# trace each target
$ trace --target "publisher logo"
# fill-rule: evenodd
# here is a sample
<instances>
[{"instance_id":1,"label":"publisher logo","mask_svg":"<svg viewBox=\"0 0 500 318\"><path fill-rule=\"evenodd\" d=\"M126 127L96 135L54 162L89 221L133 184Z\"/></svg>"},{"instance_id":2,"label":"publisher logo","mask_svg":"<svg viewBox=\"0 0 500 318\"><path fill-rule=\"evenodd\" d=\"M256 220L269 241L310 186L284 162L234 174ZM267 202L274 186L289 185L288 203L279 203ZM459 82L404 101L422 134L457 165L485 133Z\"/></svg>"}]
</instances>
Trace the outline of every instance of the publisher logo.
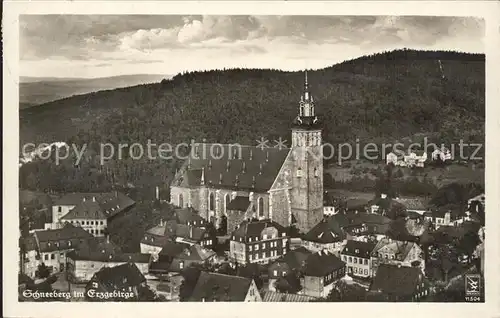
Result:
<instances>
[{"instance_id":1,"label":"publisher logo","mask_svg":"<svg viewBox=\"0 0 500 318\"><path fill-rule=\"evenodd\" d=\"M469 274L465 275L465 292L466 296L479 296L480 294L481 287L480 285L481 281L480 279L480 275L476 274Z\"/></svg>"}]
</instances>

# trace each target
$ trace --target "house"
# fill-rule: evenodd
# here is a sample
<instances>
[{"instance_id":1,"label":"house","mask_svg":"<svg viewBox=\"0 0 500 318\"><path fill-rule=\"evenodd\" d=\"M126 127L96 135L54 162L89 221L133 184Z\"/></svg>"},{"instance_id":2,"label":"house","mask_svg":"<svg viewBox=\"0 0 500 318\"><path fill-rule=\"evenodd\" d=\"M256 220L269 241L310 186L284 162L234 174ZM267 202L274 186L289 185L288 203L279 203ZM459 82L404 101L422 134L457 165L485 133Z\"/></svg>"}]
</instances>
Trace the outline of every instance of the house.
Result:
<instances>
[{"instance_id":1,"label":"house","mask_svg":"<svg viewBox=\"0 0 500 318\"><path fill-rule=\"evenodd\" d=\"M198 302L228 302L232 301L247 302L258 302L262 301L261 296L253 279L203 271L199 276L189 301Z\"/></svg>"},{"instance_id":2,"label":"house","mask_svg":"<svg viewBox=\"0 0 500 318\"><path fill-rule=\"evenodd\" d=\"M64 271L66 264L66 254L72 250L77 248L94 237L82 228L67 224L62 228L54 230L45 230L35 231L32 235L22 240L22 261L24 269L24 273L34 279L38 265L44 263L53 272Z\"/></svg>"},{"instance_id":3,"label":"house","mask_svg":"<svg viewBox=\"0 0 500 318\"><path fill-rule=\"evenodd\" d=\"M317 298L313 297L305 295L294 294L282 293L274 291L266 291L264 294L263 298L263 302L309 302L316 299Z\"/></svg>"},{"instance_id":4,"label":"house","mask_svg":"<svg viewBox=\"0 0 500 318\"><path fill-rule=\"evenodd\" d=\"M323 218L323 160L320 155L322 146L321 137L322 127L319 119L315 112L315 104L306 79L305 86L297 108L298 114L292 122L291 141L291 148L280 147L280 148L245 146L237 144L220 144L198 143L192 145L188 158L174 177L170 187L171 197L169 202L180 207L192 207L199 211L203 218L214 223L216 228L220 228L222 220L226 217L228 226L239 222L231 220L233 217L240 218L270 219L284 227L290 227L294 221L297 227L302 233L306 233ZM234 207L232 202L238 197L245 205ZM228 206L238 213L228 213Z\"/></svg>"},{"instance_id":5,"label":"house","mask_svg":"<svg viewBox=\"0 0 500 318\"><path fill-rule=\"evenodd\" d=\"M399 156L394 152L390 152L390 153L386 155L386 163L387 165L392 164L396 166L397 166L400 161L402 161L403 157L404 156L399 155Z\"/></svg>"},{"instance_id":6,"label":"house","mask_svg":"<svg viewBox=\"0 0 500 318\"><path fill-rule=\"evenodd\" d=\"M147 282L151 287L155 291L157 295L162 296L168 301L180 301L180 288L184 280L183 276L178 274L174 274L164 278L162 278L158 281L153 281Z\"/></svg>"},{"instance_id":7,"label":"house","mask_svg":"<svg viewBox=\"0 0 500 318\"><path fill-rule=\"evenodd\" d=\"M402 198L397 198L393 200L398 203L403 205L408 213L417 213L421 215L428 211L427 204L428 204L428 200L423 198L410 198L400 197Z\"/></svg>"},{"instance_id":8,"label":"house","mask_svg":"<svg viewBox=\"0 0 500 318\"><path fill-rule=\"evenodd\" d=\"M200 224L198 221L193 219L185 222L190 224L179 223L175 220L163 221L162 219L159 224L147 230L140 243L141 253L157 254L161 251L166 242L173 241L190 244L190 245L197 244L206 248L213 248L216 244L216 236L214 230L205 223Z\"/></svg>"},{"instance_id":9,"label":"house","mask_svg":"<svg viewBox=\"0 0 500 318\"><path fill-rule=\"evenodd\" d=\"M19 241L20 253L20 272L33 279L35 278L37 273L38 267L41 263L36 239L33 234L31 234L25 237L21 237Z\"/></svg>"},{"instance_id":10,"label":"house","mask_svg":"<svg viewBox=\"0 0 500 318\"><path fill-rule=\"evenodd\" d=\"M308 257L303 272L304 277L301 279L303 288L303 294L314 297L326 297L333 288L334 282L343 277L345 273L345 263L336 256L326 250L320 251Z\"/></svg>"},{"instance_id":11,"label":"house","mask_svg":"<svg viewBox=\"0 0 500 318\"><path fill-rule=\"evenodd\" d=\"M302 245L312 252L317 252L322 250L326 250L338 256L346 241L346 235L337 221L337 217L330 217L324 219L302 237Z\"/></svg>"},{"instance_id":12,"label":"house","mask_svg":"<svg viewBox=\"0 0 500 318\"><path fill-rule=\"evenodd\" d=\"M452 160L453 160L452 154L451 153L449 149L443 147L442 149L436 148L431 154L431 159L434 161L441 160L439 161L446 162Z\"/></svg>"},{"instance_id":13,"label":"house","mask_svg":"<svg viewBox=\"0 0 500 318\"><path fill-rule=\"evenodd\" d=\"M215 259L216 253L209 249L204 248L197 244L191 245L185 243L175 242L167 242L159 254L153 257L149 267L149 273L156 274L179 273L184 269L193 265L196 264L200 265L213 262Z\"/></svg>"},{"instance_id":14,"label":"house","mask_svg":"<svg viewBox=\"0 0 500 318\"><path fill-rule=\"evenodd\" d=\"M236 230L234 230L230 237L230 249L229 256L232 261L240 264L255 263L267 263L280 257L288 252L290 248L290 239L286 232L285 228L279 224L268 219L263 220L248 220L241 223Z\"/></svg>"},{"instance_id":15,"label":"house","mask_svg":"<svg viewBox=\"0 0 500 318\"><path fill-rule=\"evenodd\" d=\"M482 193L468 200L468 209L473 211L470 212L480 213L479 208L477 204L481 205L484 212L485 202L485 195L486 194Z\"/></svg>"},{"instance_id":16,"label":"house","mask_svg":"<svg viewBox=\"0 0 500 318\"><path fill-rule=\"evenodd\" d=\"M410 150L408 154L409 155L404 155L404 160L405 166L410 167L419 167L423 168L425 163L427 159L427 153L424 151L418 150L412 151Z\"/></svg>"},{"instance_id":17,"label":"house","mask_svg":"<svg viewBox=\"0 0 500 318\"><path fill-rule=\"evenodd\" d=\"M104 267L113 267L127 263L134 263L143 275L147 275L149 270L150 255L138 253L122 253L120 249L108 240L100 240L96 237L94 240L90 240L85 244L77 249L67 253L67 269L68 277L72 282L83 283L90 281L94 274Z\"/></svg>"},{"instance_id":18,"label":"house","mask_svg":"<svg viewBox=\"0 0 500 318\"><path fill-rule=\"evenodd\" d=\"M390 198L389 197L388 199L386 194L381 194L380 197L377 198L369 202L369 209L370 213L379 213L379 211L382 212L381 210L388 207L390 202Z\"/></svg>"},{"instance_id":19,"label":"house","mask_svg":"<svg viewBox=\"0 0 500 318\"><path fill-rule=\"evenodd\" d=\"M134 263L126 263L124 264L112 267L105 267L95 273L85 288L85 295L87 300L92 301L126 301L137 300L140 288L143 288L147 286L145 277L140 271Z\"/></svg>"},{"instance_id":20,"label":"house","mask_svg":"<svg viewBox=\"0 0 500 318\"><path fill-rule=\"evenodd\" d=\"M268 269L269 291L275 291L275 283L280 277L284 277L290 273L295 272L301 275L303 271L308 257L313 254L313 253L304 247L299 247L298 249L292 250L271 264L270 264Z\"/></svg>"},{"instance_id":21,"label":"house","mask_svg":"<svg viewBox=\"0 0 500 318\"><path fill-rule=\"evenodd\" d=\"M105 236L107 225L110 220L116 216L130 209L135 203L131 198L117 191L106 193L73 193L65 195L55 202L52 207L52 222L49 227L53 229L61 228L64 224L68 223L81 227L90 233L95 236Z\"/></svg>"},{"instance_id":22,"label":"house","mask_svg":"<svg viewBox=\"0 0 500 318\"><path fill-rule=\"evenodd\" d=\"M378 242L373 250L371 258L372 264L372 276L374 276L378 269L379 265L383 264L400 265L404 267L418 267L420 271L424 272L425 268L425 263L423 259L423 252L419 245L415 242L399 241L388 238L384 238Z\"/></svg>"},{"instance_id":23,"label":"house","mask_svg":"<svg viewBox=\"0 0 500 318\"><path fill-rule=\"evenodd\" d=\"M442 226L458 226L466 221L470 220L470 213L467 211L461 211L459 208L451 207L448 209L445 207L441 207L443 208L433 209L424 213L424 217L427 221L432 223L435 229L437 229Z\"/></svg>"},{"instance_id":24,"label":"house","mask_svg":"<svg viewBox=\"0 0 500 318\"><path fill-rule=\"evenodd\" d=\"M197 211L192 208L182 208L178 209L175 209L174 213L174 217L175 219L177 224L180 224L188 226L200 227L204 227L208 226L207 222L204 218L199 215Z\"/></svg>"},{"instance_id":25,"label":"house","mask_svg":"<svg viewBox=\"0 0 500 318\"><path fill-rule=\"evenodd\" d=\"M370 237L376 237L380 238L387 233L389 229L391 221L388 217L382 215L369 213L354 213L347 216L348 224L344 225L343 229L346 233L348 239L364 240Z\"/></svg>"},{"instance_id":26,"label":"house","mask_svg":"<svg viewBox=\"0 0 500 318\"><path fill-rule=\"evenodd\" d=\"M386 301L420 301L429 295L430 287L423 274L418 268L407 267L399 265L382 264L378 269L369 290L382 296L382 299Z\"/></svg>"},{"instance_id":27,"label":"house","mask_svg":"<svg viewBox=\"0 0 500 318\"><path fill-rule=\"evenodd\" d=\"M370 277L372 273L371 258L372 253L377 243L358 241L352 240L348 240L344 248L341 253L341 260L346 263L346 271L349 275L361 277Z\"/></svg>"}]
</instances>

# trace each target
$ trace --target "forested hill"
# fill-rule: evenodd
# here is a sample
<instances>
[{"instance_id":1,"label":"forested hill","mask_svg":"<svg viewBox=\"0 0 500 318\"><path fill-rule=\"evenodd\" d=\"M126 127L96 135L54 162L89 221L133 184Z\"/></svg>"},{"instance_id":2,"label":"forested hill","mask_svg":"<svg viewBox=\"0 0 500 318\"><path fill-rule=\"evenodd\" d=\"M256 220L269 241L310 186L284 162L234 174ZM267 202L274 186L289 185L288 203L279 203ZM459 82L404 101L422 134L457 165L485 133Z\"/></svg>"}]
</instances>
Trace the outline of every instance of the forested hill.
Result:
<instances>
[{"instance_id":1,"label":"forested hill","mask_svg":"<svg viewBox=\"0 0 500 318\"><path fill-rule=\"evenodd\" d=\"M304 74L300 72L287 72L276 70L231 69L214 71L184 73L158 83L98 92L64 99L20 111L21 143L62 141L79 143L89 142L97 149L96 143L106 142L147 144L148 139L157 144L164 142L175 143L195 141L232 142L256 145L255 140L264 137L271 140L279 136L290 141L290 123L297 113L299 99L303 88ZM325 139L331 143L352 141L358 138L363 141L392 142L399 138L429 135L441 143L460 140L484 141L485 97L485 72L484 55L449 52L398 50L359 58L309 73L310 88L316 102L316 111L324 123Z\"/></svg>"}]
</instances>

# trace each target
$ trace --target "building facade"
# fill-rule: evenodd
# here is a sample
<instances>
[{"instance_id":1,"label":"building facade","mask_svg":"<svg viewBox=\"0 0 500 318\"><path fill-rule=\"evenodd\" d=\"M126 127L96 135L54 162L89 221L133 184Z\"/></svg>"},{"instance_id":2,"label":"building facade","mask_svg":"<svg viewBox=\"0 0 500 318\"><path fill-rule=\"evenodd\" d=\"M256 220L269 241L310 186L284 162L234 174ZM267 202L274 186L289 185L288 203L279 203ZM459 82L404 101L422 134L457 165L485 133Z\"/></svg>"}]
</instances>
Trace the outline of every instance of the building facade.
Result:
<instances>
[{"instance_id":1,"label":"building facade","mask_svg":"<svg viewBox=\"0 0 500 318\"><path fill-rule=\"evenodd\" d=\"M274 148L243 146L238 144L194 144L189 157L175 176L171 186L171 203L181 207L192 207L200 212L201 217L211 221L219 228L223 216L228 217L228 223L234 224L239 221L230 221L231 217L244 218L270 219L286 227L295 224L304 234L322 219L323 213L323 160L321 154L321 126L315 112L314 100L309 91L306 74L305 89L300 101L298 115L293 121L291 148ZM247 197L249 203L247 207L237 213L228 213L228 206L238 197Z\"/></svg>"}]
</instances>

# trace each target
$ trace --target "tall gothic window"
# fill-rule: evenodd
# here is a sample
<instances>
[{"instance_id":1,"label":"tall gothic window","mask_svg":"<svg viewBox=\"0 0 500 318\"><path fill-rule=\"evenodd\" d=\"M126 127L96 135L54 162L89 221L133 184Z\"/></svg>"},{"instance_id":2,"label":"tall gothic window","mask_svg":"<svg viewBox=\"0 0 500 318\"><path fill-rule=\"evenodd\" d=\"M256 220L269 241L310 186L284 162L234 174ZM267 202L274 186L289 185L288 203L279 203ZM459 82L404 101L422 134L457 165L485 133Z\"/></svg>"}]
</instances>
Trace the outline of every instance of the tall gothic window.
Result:
<instances>
[{"instance_id":1,"label":"tall gothic window","mask_svg":"<svg viewBox=\"0 0 500 318\"><path fill-rule=\"evenodd\" d=\"M230 197L229 194L227 194L225 195L224 206L224 212L227 213L227 206L228 206L230 201Z\"/></svg>"},{"instance_id":2,"label":"tall gothic window","mask_svg":"<svg viewBox=\"0 0 500 318\"><path fill-rule=\"evenodd\" d=\"M183 195L181 194L179 194L178 199L178 204L180 207L184 207Z\"/></svg>"},{"instance_id":3,"label":"tall gothic window","mask_svg":"<svg viewBox=\"0 0 500 318\"><path fill-rule=\"evenodd\" d=\"M263 217L264 215L264 201L262 197L261 196L258 200L258 209L259 217Z\"/></svg>"},{"instance_id":4,"label":"tall gothic window","mask_svg":"<svg viewBox=\"0 0 500 318\"><path fill-rule=\"evenodd\" d=\"M215 200L213 192L211 194L210 192L209 201L209 209L210 211L214 211L215 209Z\"/></svg>"}]
</instances>

